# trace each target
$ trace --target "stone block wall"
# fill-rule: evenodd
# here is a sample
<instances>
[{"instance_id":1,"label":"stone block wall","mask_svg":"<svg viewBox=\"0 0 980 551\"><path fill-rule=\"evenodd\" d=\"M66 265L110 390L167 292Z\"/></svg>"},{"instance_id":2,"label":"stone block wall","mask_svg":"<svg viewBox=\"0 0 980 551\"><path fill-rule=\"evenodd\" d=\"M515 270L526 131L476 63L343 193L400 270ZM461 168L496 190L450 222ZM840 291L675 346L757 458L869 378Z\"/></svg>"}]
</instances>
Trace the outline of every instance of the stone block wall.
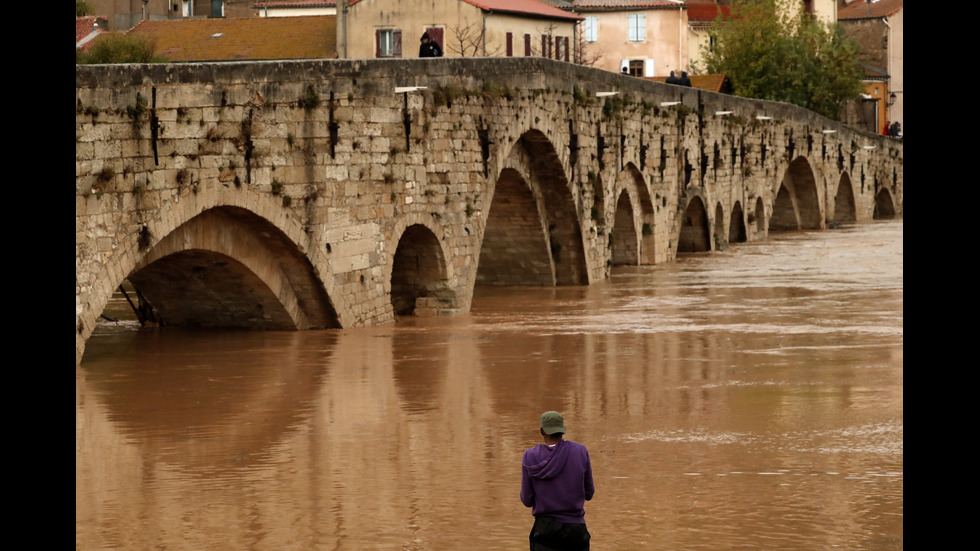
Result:
<instances>
[{"instance_id":1,"label":"stone block wall","mask_svg":"<svg viewBox=\"0 0 980 551\"><path fill-rule=\"evenodd\" d=\"M820 197L820 220L828 220L843 174L853 187L857 220L870 220L880 189L886 188L900 214L902 201L902 143L858 132L796 107L703 92L539 58L447 58L432 60L333 60L288 62L76 67L76 357L114 288L141 266L149 251L191 219L237 208L269 226L249 238L292 242L294 250L283 254L322 283L339 326L347 327L392 321L392 270L401 239L408 229L427 231L444 267L417 302L427 313L467 311L476 283L534 283L547 265L557 283L586 283L607 277L613 259L609 235L620 209L630 208L640 250L636 258L660 263L674 259L687 208L695 196L704 204L710 232L729 227L736 204L751 218L760 197L768 217L791 162L804 157ZM525 241L534 276L526 278L492 257L481 267L480 253L514 246L516 222L504 220L489 229L487 220L517 195L495 193L502 177L536 203L520 212L537 213L539 234ZM319 301L304 285L272 293L295 296L299 310ZM764 239L766 224L745 223L748 239ZM292 319L320 319L309 312L295 312Z\"/></svg>"}]
</instances>

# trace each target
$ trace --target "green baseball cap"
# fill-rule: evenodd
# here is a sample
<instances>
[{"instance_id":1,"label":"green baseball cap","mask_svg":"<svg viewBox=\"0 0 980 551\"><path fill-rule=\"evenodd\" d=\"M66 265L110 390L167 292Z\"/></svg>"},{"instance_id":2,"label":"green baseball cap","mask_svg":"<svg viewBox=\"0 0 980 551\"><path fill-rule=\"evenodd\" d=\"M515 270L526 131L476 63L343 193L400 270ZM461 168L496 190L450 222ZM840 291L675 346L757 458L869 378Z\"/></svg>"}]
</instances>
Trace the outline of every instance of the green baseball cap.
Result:
<instances>
[{"instance_id":1,"label":"green baseball cap","mask_svg":"<svg viewBox=\"0 0 980 551\"><path fill-rule=\"evenodd\" d=\"M556 411L549 411L542 414L540 418L540 425L545 434L566 433L562 415Z\"/></svg>"}]
</instances>

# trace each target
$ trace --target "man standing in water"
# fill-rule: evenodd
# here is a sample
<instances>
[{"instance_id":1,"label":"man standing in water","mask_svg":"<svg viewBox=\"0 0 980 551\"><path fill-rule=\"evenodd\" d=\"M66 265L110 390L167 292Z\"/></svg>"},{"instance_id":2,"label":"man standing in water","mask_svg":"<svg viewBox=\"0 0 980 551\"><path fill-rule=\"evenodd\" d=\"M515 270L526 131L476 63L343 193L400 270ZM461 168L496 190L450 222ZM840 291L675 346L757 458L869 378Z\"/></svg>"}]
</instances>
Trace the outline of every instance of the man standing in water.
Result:
<instances>
[{"instance_id":1,"label":"man standing in water","mask_svg":"<svg viewBox=\"0 0 980 551\"><path fill-rule=\"evenodd\" d=\"M540 432L544 442L524 451L522 463L522 483L520 497L524 506L531 507L535 521L529 537L531 551L573 550L588 550L590 543L590 535L585 524L584 502L592 499L595 491L589 454L584 445L563 439L565 429L562 415L556 411L547 411L540 416Z\"/></svg>"}]
</instances>

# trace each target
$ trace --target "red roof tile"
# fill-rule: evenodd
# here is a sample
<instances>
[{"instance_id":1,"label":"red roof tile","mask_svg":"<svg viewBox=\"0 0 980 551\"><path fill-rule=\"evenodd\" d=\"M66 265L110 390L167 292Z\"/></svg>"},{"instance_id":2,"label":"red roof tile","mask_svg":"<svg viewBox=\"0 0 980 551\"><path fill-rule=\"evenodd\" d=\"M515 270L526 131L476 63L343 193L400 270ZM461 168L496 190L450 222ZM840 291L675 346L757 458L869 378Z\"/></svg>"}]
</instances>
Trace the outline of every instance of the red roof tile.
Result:
<instances>
[{"instance_id":1,"label":"red roof tile","mask_svg":"<svg viewBox=\"0 0 980 551\"><path fill-rule=\"evenodd\" d=\"M173 62L321 58L333 57L336 52L336 16L299 16L293 17L259 18L220 18L165 20L143 20L128 32L150 36L154 39L157 52Z\"/></svg>"},{"instance_id":2,"label":"red roof tile","mask_svg":"<svg viewBox=\"0 0 980 551\"><path fill-rule=\"evenodd\" d=\"M559 19L584 19L577 15L543 3L533 0L461 0L485 11L490 11L505 12Z\"/></svg>"},{"instance_id":3,"label":"red roof tile","mask_svg":"<svg viewBox=\"0 0 980 551\"><path fill-rule=\"evenodd\" d=\"M261 2L257 2L252 5L253 8L283 8L306 7L336 7L336 0L276 0L278 1Z\"/></svg>"},{"instance_id":4,"label":"red roof tile","mask_svg":"<svg viewBox=\"0 0 980 551\"><path fill-rule=\"evenodd\" d=\"M876 18L887 17L902 9L904 0L876 0L869 2L866 0L858 0L844 7L838 9L838 20L849 19Z\"/></svg>"},{"instance_id":5,"label":"red roof tile","mask_svg":"<svg viewBox=\"0 0 980 551\"><path fill-rule=\"evenodd\" d=\"M577 9L592 10L603 10L649 8L672 8L679 9L684 2L668 0L576 0L574 4Z\"/></svg>"},{"instance_id":6,"label":"red roof tile","mask_svg":"<svg viewBox=\"0 0 980 551\"><path fill-rule=\"evenodd\" d=\"M76 18L76 48L85 53L89 52L96 38L107 32L107 20L105 16L85 16Z\"/></svg>"},{"instance_id":7,"label":"red roof tile","mask_svg":"<svg viewBox=\"0 0 980 551\"><path fill-rule=\"evenodd\" d=\"M536 0L458 0L465 2L485 11L505 12L546 18L579 20L584 18L577 15L540 2ZM351 5L370 0L351 0Z\"/></svg>"},{"instance_id":8,"label":"red roof tile","mask_svg":"<svg viewBox=\"0 0 980 551\"><path fill-rule=\"evenodd\" d=\"M94 16L85 16L83 17L76 17L76 43L90 34L96 28L98 18Z\"/></svg>"},{"instance_id":9,"label":"red roof tile","mask_svg":"<svg viewBox=\"0 0 980 551\"><path fill-rule=\"evenodd\" d=\"M726 19L731 16L731 5L703 4L688 4L688 18L690 22L710 22L714 20L719 13Z\"/></svg>"}]
</instances>

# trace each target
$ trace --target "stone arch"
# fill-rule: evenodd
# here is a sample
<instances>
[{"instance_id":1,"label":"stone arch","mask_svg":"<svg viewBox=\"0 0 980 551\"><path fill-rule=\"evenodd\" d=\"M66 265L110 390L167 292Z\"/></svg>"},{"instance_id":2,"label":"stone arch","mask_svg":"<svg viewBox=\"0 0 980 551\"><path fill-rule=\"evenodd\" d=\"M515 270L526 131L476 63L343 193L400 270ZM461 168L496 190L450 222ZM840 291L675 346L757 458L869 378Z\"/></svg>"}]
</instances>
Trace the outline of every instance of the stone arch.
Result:
<instances>
[{"instance_id":1,"label":"stone arch","mask_svg":"<svg viewBox=\"0 0 980 551\"><path fill-rule=\"evenodd\" d=\"M614 222L610 232L609 239L610 253L612 265L637 265L639 261L639 247L636 228L636 222L634 216L634 207L630 195L626 189L621 189L613 217Z\"/></svg>"},{"instance_id":2,"label":"stone arch","mask_svg":"<svg viewBox=\"0 0 980 551\"><path fill-rule=\"evenodd\" d=\"M338 316L312 264L291 239L267 220L241 207L221 206L205 210L178 227L153 246L133 268L128 278L160 315L163 325L218 328L297 329L340 328Z\"/></svg>"},{"instance_id":3,"label":"stone arch","mask_svg":"<svg viewBox=\"0 0 980 551\"><path fill-rule=\"evenodd\" d=\"M435 231L419 220L399 230L397 245L391 259L390 288L389 294L394 315L437 315L442 310L454 310L456 306L455 291L449 287L450 272L446 262L446 255L441 242L435 235Z\"/></svg>"},{"instance_id":4,"label":"stone arch","mask_svg":"<svg viewBox=\"0 0 980 551\"><path fill-rule=\"evenodd\" d=\"M820 212L819 196L813 171L808 160L801 156L792 161L787 168L781 183L777 192L769 225L769 230L823 229L823 222Z\"/></svg>"},{"instance_id":5,"label":"stone arch","mask_svg":"<svg viewBox=\"0 0 980 551\"><path fill-rule=\"evenodd\" d=\"M709 219L703 201L699 196L694 196L689 200L681 221L681 228L677 248L678 253L711 251Z\"/></svg>"},{"instance_id":6,"label":"stone arch","mask_svg":"<svg viewBox=\"0 0 980 551\"><path fill-rule=\"evenodd\" d=\"M495 184L484 230L476 279L478 284L497 284L566 285L587 284L589 271L576 203L560 159L552 144L544 134L535 129L524 133L511 149ZM518 238L523 247L528 247L528 252L521 256L533 270L524 282L502 280L494 267L500 267L503 260L515 251L507 251L513 242L507 236ZM509 227L508 216L514 214L519 224L533 234L519 238ZM548 265L551 276L550 283L545 278L544 265ZM535 230L535 216L541 230ZM545 245L544 251L538 246L542 241Z\"/></svg>"},{"instance_id":7,"label":"stone arch","mask_svg":"<svg viewBox=\"0 0 980 551\"><path fill-rule=\"evenodd\" d=\"M874 206L873 219L891 219L895 217L896 213L894 202L891 194L887 188L883 187L876 193Z\"/></svg>"},{"instance_id":8,"label":"stone arch","mask_svg":"<svg viewBox=\"0 0 980 551\"><path fill-rule=\"evenodd\" d=\"M744 218L744 214L740 202L736 201L733 207L729 224L728 237L728 242L743 242L747 241L747 233Z\"/></svg>"},{"instance_id":9,"label":"stone arch","mask_svg":"<svg viewBox=\"0 0 980 551\"><path fill-rule=\"evenodd\" d=\"M476 275L476 285L541 285L550 286L555 284L554 266L550 255L546 232L539 209L538 201L525 179L515 169L505 168L498 178L485 226Z\"/></svg>"},{"instance_id":10,"label":"stone arch","mask_svg":"<svg viewBox=\"0 0 980 551\"><path fill-rule=\"evenodd\" d=\"M329 264L323 251L304 247L310 238L297 220L282 216L282 202L280 198L250 189L226 189L223 184L204 183L197 194L192 194L170 202L157 218L146 220L140 232L126 235L113 245L115 253L89 278L99 283L92 286L92 290L78 295L76 307L76 361L81 361L85 346L95 327L97 320L114 291L137 269L137 265L145 265L144 255L151 254L160 242L184 224L206 211L222 207L236 208L253 214L257 225L259 219L266 222L269 233L279 233L278 240L284 239L291 244L293 252L305 252L311 269L327 297L334 297L332 278L323 275L329 273ZM353 318L343 300L332 303L339 328L353 324ZM147 241L149 246L141 246L140 241Z\"/></svg>"},{"instance_id":11,"label":"stone arch","mask_svg":"<svg viewBox=\"0 0 980 551\"><path fill-rule=\"evenodd\" d=\"M849 175L845 172L842 173L838 184L834 202L834 211L833 220L840 223L854 223L857 219L857 213L853 190Z\"/></svg>"},{"instance_id":12,"label":"stone arch","mask_svg":"<svg viewBox=\"0 0 980 551\"><path fill-rule=\"evenodd\" d=\"M799 229L800 226L793 201L791 193L786 185L781 185L777 193L773 206L773 210L769 225L769 230L774 231Z\"/></svg>"},{"instance_id":13,"label":"stone arch","mask_svg":"<svg viewBox=\"0 0 980 551\"><path fill-rule=\"evenodd\" d=\"M639 256L638 263L642 265L654 264L656 259L655 236L654 230L656 217L654 203L642 173L633 162L629 162L621 173L622 184L624 188L631 191L631 200L634 206L634 212L640 214L637 222L639 237Z\"/></svg>"}]
</instances>

